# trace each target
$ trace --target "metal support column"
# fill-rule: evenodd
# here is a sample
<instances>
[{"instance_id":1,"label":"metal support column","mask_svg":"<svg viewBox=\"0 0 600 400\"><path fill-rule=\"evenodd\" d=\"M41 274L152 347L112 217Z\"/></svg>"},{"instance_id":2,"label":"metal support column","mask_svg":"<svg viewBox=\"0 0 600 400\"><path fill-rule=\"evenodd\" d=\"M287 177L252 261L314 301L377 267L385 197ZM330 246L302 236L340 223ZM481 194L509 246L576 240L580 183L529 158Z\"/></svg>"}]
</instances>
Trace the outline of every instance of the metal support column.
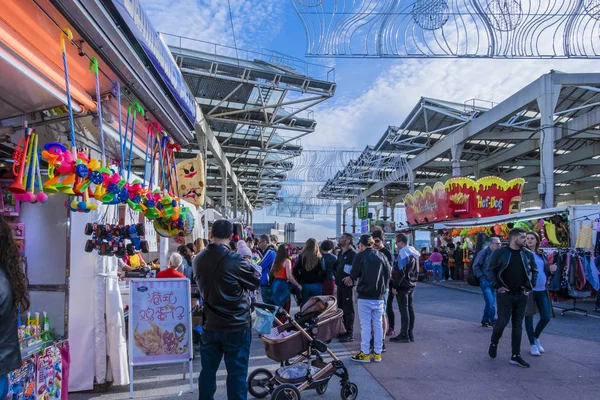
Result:
<instances>
[{"instance_id":1,"label":"metal support column","mask_svg":"<svg viewBox=\"0 0 600 400\"><path fill-rule=\"evenodd\" d=\"M336 237L340 237L342 233L342 209L343 205L341 203L337 203L336 206Z\"/></svg>"},{"instance_id":2,"label":"metal support column","mask_svg":"<svg viewBox=\"0 0 600 400\"><path fill-rule=\"evenodd\" d=\"M353 206L352 211L352 233L355 234L356 232L356 226L357 228L356 221L356 206Z\"/></svg>"},{"instance_id":3,"label":"metal support column","mask_svg":"<svg viewBox=\"0 0 600 400\"><path fill-rule=\"evenodd\" d=\"M452 176L455 177L460 177L461 175L461 170L460 161L464 147L461 143L456 145L452 146L451 150L452 164Z\"/></svg>"},{"instance_id":4,"label":"metal support column","mask_svg":"<svg viewBox=\"0 0 600 400\"><path fill-rule=\"evenodd\" d=\"M222 168L222 189L221 200L221 204L223 215L226 219L227 215L227 197L228 193L227 188L227 172L225 168Z\"/></svg>"},{"instance_id":5,"label":"metal support column","mask_svg":"<svg viewBox=\"0 0 600 400\"><path fill-rule=\"evenodd\" d=\"M238 216L238 199L239 189L237 188L235 188L234 198L234 202L233 207L234 218L237 218Z\"/></svg>"},{"instance_id":6,"label":"metal support column","mask_svg":"<svg viewBox=\"0 0 600 400\"><path fill-rule=\"evenodd\" d=\"M388 217L388 191L387 187L384 187L383 190L382 201L383 199L383 212L382 219L385 221L387 221Z\"/></svg>"},{"instance_id":7,"label":"metal support column","mask_svg":"<svg viewBox=\"0 0 600 400\"><path fill-rule=\"evenodd\" d=\"M395 208L396 204L394 203L390 203L390 219L391 221L395 221Z\"/></svg>"},{"instance_id":8,"label":"metal support column","mask_svg":"<svg viewBox=\"0 0 600 400\"><path fill-rule=\"evenodd\" d=\"M347 227L346 218L346 209L344 209L342 204L340 204L340 205L342 209L342 219L341 230L340 237L342 232L343 233L346 232L346 225Z\"/></svg>"},{"instance_id":9,"label":"metal support column","mask_svg":"<svg viewBox=\"0 0 600 400\"><path fill-rule=\"evenodd\" d=\"M555 205L554 192L554 142L555 138L554 117L554 113L561 87L558 85L552 85L552 74L544 76L544 83L545 93L540 97L537 100L541 115L540 145L540 183L538 186L538 192L540 196L540 206L543 208L551 208Z\"/></svg>"}]
</instances>

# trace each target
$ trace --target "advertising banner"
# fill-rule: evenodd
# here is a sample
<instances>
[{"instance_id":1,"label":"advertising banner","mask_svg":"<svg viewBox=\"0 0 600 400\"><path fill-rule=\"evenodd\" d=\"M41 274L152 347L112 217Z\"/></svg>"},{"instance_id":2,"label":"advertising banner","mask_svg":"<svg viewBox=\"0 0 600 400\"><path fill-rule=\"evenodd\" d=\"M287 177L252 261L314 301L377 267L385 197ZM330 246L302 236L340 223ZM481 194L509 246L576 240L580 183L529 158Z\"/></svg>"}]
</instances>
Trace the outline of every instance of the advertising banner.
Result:
<instances>
[{"instance_id":1,"label":"advertising banner","mask_svg":"<svg viewBox=\"0 0 600 400\"><path fill-rule=\"evenodd\" d=\"M193 348L191 339L190 284L189 279L132 279L130 283L130 312L129 316L130 330L130 361L134 365L162 364L166 363L187 362L191 360Z\"/></svg>"},{"instance_id":2,"label":"advertising banner","mask_svg":"<svg viewBox=\"0 0 600 400\"><path fill-rule=\"evenodd\" d=\"M523 179L515 179L508 181L498 177L491 176L482 178L476 181L469 178L452 178L444 184L440 182L436 183L433 188L425 187L422 191L418 190L413 194L405 195L405 207L408 224L418 224L442 221L453 218L470 218L487 217L519 212L524 181Z\"/></svg>"},{"instance_id":3,"label":"advertising banner","mask_svg":"<svg viewBox=\"0 0 600 400\"><path fill-rule=\"evenodd\" d=\"M149 60L192 125L195 123L196 115L196 102L169 50L153 27L142 7L139 0L111 0L120 17L132 33Z\"/></svg>"}]
</instances>

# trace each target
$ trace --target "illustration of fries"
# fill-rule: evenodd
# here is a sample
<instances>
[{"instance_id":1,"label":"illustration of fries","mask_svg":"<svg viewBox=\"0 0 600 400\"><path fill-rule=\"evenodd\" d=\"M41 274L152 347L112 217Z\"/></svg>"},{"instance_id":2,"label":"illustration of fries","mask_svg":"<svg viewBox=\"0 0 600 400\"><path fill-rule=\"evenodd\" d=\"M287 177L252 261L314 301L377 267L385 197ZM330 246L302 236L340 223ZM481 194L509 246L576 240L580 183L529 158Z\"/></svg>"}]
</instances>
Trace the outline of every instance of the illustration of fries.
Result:
<instances>
[{"instance_id":1,"label":"illustration of fries","mask_svg":"<svg viewBox=\"0 0 600 400\"><path fill-rule=\"evenodd\" d=\"M469 199L470 195L469 195L462 193L458 193L451 195L450 198L451 201L456 204L465 204Z\"/></svg>"}]
</instances>

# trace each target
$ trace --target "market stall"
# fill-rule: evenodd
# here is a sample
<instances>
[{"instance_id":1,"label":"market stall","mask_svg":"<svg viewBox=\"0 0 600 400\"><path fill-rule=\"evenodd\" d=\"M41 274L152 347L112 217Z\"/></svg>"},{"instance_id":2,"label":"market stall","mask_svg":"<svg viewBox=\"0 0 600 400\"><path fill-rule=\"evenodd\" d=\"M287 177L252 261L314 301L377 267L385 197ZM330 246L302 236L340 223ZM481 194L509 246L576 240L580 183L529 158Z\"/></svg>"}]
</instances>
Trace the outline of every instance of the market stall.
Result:
<instances>
[{"instance_id":1,"label":"market stall","mask_svg":"<svg viewBox=\"0 0 600 400\"><path fill-rule=\"evenodd\" d=\"M106 52L100 56L69 21L47 0L9 0L4 4L0 33L0 136L4 139L0 145L1 160L0 210L13 226L13 235L21 249L23 267L29 280L30 314L20 313L18 324L23 358L23 366L10 374L10 399L67 398L69 391L90 390L105 383L124 385L129 383L128 356L125 335L124 310L118 282L119 260L126 255L139 253L148 260L158 251L157 233L165 237L177 237L192 234L196 217L195 206L182 202L179 196L175 153L190 135L193 122L182 123L188 129L181 131L180 114L175 114L176 123L155 100L163 93L146 91L149 83L138 81L123 62L117 72ZM195 192L203 176L193 182ZM94 33L86 31L85 39Z\"/></svg>"}]
</instances>

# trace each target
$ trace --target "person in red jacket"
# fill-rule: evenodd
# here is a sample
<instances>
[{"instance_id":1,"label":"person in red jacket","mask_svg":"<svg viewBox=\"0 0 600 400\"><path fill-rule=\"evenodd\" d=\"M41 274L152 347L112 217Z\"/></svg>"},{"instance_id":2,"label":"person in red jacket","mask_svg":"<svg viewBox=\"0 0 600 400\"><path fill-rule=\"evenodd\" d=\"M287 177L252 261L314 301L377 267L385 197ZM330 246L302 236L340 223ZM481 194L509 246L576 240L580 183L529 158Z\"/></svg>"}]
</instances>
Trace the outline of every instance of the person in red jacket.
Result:
<instances>
[{"instance_id":1,"label":"person in red jacket","mask_svg":"<svg viewBox=\"0 0 600 400\"><path fill-rule=\"evenodd\" d=\"M169 260L167 269L159 272L156 276L158 278L186 278L186 276L177 270L181 265L183 261L182 256L178 253L173 253Z\"/></svg>"}]
</instances>

